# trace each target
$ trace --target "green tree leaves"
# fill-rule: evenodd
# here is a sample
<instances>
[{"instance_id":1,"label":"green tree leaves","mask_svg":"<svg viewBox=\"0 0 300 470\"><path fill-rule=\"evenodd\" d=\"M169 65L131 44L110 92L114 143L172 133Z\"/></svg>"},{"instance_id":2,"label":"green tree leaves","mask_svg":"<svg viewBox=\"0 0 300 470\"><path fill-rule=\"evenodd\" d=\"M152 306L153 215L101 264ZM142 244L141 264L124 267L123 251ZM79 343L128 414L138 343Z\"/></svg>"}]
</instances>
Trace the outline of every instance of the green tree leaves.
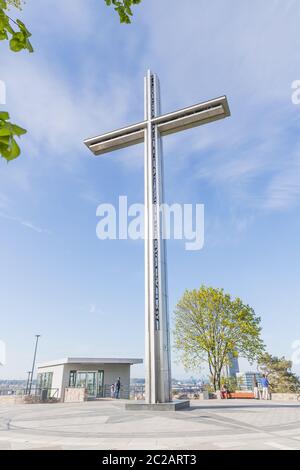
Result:
<instances>
[{"instance_id":1,"label":"green tree leaves","mask_svg":"<svg viewBox=\"0 0 300 470\"><path fill-rule=\"evenodd\" d=\"M5 11L8 9L7 2L4 0L0 0L0 40L9 40L10 49L14 52L18 52L26 48L29 52L33 52L33 48L29 40L31 34L26 27L22 21L18 19L15 21L10 18Z\"/></svg>"},{"instance_id":2,"label":"green tree leaves","mask_svg":"<svg viewBox=\"0 0 300 470\"><path fill-rule=\"evenodd\" d=\"M10 41L10 47L12 51L17 52L22 51L20 50L26 49L31 53L34 51L32 46L28 38L32 35L31 34L27 29L24 23L18 19L17 18L16 23L19 27L20 31L18 32L14 32Z\"/></svg>"},{"instance_id":3,"label":"green tree leaves","mask_svg":"<svg viewBox=\"0 0 300 470\"><path fill-rule=\"evenodd\" d=\"M7 0L7 3L14 6L19 9L22 9L22 5L24 2L24 0Z\"/></svg>"},{"instance_id":4,"label":"green tree leaves","mask_svg":"<svg viewBox=\"0 0 300 470\"><path fill-rule=\"evenodd\" d=\"M16 7L21 8L21 0L10 0L8 2L4 0L0 0L0 40L9 40L10 49L14 52L18 52L22 50L28 50L29 52L33 52L32 46L29 40L31 34L22 21L18 19L15 21L10 18L7 14L8 7L8 3ZM15 137L19 137L27 132L26 130L17 125L10 122L10 118L8 113L0 110L0 155L8 161L15 159L20 155L20 148L15 139Z\"/></svg>"},{"instance_id":5,"label":"green tree leaves","mask_svg":"<svg viewBox=\"0 0 300 470\"><path fill-rule=\"evenodd\" d=\"M292 361L288 360L284 357L279 358L268 353L264 353L259 359L258 364L261 372L267 374L270 384L270 388L272 392L277 393L282 393L295 392L300 385L299 379L297 377L291 370L292 366Z\"/></svg>"},{"instance_id":6,"label":"green tree leaves","mask_svg":"<svg viewBox=\"0 0 300 470\"><path fill-rule=\"evenodd\" d=\"M9 121L9 114L6 112L0 112L0 154L8 161L12 160L16 158L20 155L20 149L15 139L15 136L19 137L27 132L26 130L17 125L13 124Z\"/></svg>"},{"instance_id":7,"label":"green tree leaves","mask_svg":"<svg viewBox=\"0 0 300 470\"><path fill-rule=\"evenodd\" d=\"M179 352L185 368L197 368L205 361L208 365L214 390L220 388L223 367L230 363L230 357L238 355L252 361L260 357L265 348L260 336L261 331L260 324L260 318L256 316L254 311L250 306L246 305L238 298L233 299L221 289L202 286L198 290L186 291L176 307L175 312L175 327L174 332L175 346Z\"/></svg>"},{"instance_id":8,"label":"green tree leaves","mask_svg":"<svg viewBox=\"0 0 300 470\"><path fill-rule=\"evenodd\" d=\"M131 7L140 3L141 3L141 0L105 0L106 4L109 6L114 5L115 9L119 15L120 19L120 22L123 23L130 24L131 22L131 17L133 14Z\"/></svg>"}]
</instances>

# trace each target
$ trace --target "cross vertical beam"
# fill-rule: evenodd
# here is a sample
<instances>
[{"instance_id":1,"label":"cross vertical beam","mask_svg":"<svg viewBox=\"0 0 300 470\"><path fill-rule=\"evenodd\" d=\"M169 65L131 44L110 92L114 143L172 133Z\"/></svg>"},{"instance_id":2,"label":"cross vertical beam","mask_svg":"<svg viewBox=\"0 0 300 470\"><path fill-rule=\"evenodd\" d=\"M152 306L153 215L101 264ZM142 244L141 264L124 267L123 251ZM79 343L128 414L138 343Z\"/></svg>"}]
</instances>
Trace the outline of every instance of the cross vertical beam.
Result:
<instances>
[{"instance_id":1,"label":"cross vertical beam","mask_svg":"<svg viewBox=\"0 0 300 470\"><path fill-rule=\"evenodd\" d=\"M146 381L146 402L150 404L171 402L171 381L170 348L167 283L166 262L166 243L162 236L163 222L160 207L163 202L163 169L161 137L157 126L153 123L153 119L160 115L160 98L159 81L157 76L148 71L145 81L145 121L147 121L147 127L145 131L145 162L144 166L145 178L145 302L145 359Z\"/></svg>"}]
</instances>

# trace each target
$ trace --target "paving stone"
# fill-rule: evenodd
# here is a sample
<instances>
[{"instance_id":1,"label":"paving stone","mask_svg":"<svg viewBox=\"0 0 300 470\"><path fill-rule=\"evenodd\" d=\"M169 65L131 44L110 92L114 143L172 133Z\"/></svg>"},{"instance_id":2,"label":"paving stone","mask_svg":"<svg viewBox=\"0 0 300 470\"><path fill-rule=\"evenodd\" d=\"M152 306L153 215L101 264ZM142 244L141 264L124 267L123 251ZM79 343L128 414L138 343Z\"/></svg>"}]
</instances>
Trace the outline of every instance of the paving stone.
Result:
<instances>
[{"instance_id":1,"label":"paving stone","mask_svg":"<svg viewBox=\"0 0 300 470\"><path fill-rule=\"evenodd\" d=\"M161 450L172 449L212 449L216 450L247 449L300 449L300 404L291 403L257 402L250 400L224 400L198 401L191 401L190 410L157 412L125 410L124 403L113 404L108 401L71 404L32 404L1 407L0 438L0 449L147 449ZM9 418L11 421L9 430L3 425Z\"/></svg>"}]
</instances>

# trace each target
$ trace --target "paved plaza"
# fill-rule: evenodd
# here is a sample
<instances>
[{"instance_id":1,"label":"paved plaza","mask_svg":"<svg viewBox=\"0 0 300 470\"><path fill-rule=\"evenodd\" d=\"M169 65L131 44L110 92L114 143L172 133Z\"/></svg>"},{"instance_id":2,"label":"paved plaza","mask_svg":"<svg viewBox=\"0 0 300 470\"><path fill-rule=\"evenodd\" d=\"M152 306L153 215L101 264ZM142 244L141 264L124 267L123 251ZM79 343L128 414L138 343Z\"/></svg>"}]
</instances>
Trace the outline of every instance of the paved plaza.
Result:
<instances>
[{"instance_id":1,"label":"paved plaza","mask_svg":"<svg viewBox=\"0 0 300 470\"><path fill-rule=\"evenodd\" d=\"M123 401L102 400L98 401L73 404L48 404L1 406L0 411L0 449L145 449L163 450L170 449L211 449L215 450L232 449L287 449L300 449L300 403L256 402L252 400L192 401L190 409L176 412L159 412L125 411Z\"/></svg>"}]
</instances>

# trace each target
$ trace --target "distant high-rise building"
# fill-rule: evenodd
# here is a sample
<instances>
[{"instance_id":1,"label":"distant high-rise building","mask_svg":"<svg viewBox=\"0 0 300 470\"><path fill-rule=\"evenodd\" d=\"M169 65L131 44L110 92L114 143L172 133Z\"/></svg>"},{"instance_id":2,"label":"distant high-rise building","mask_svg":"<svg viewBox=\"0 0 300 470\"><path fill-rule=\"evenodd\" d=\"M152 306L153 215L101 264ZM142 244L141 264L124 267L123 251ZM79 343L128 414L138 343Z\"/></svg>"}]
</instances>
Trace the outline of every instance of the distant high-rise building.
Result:
<instances>
[{"instance_id":1,"label":"distant high-rise building","mask_svg":"<svg viewBox=\"0 0 300 470\"><path fill-rule=\"evenodd\" d=\"M238 356L234 356L232 353L228 355L229 363L229 364L225 366L224 375L227 377L236 377L236 374L239 373L239 369Z\"/></svg>"},{"instance_id":2,"label":"distant high-rise building","mask_svg":"<svg viewBox=\"0 0 300 470\"><path fill-rule=\"evenodd\" d=\"M253 390L253 379L255 376L258 383L259 385L260 381L260 374L256 372L253 372L250 371L246 372L238 372L236 375L237 381L240 389L243 390Z\"/></svg>"}]
</instances>

